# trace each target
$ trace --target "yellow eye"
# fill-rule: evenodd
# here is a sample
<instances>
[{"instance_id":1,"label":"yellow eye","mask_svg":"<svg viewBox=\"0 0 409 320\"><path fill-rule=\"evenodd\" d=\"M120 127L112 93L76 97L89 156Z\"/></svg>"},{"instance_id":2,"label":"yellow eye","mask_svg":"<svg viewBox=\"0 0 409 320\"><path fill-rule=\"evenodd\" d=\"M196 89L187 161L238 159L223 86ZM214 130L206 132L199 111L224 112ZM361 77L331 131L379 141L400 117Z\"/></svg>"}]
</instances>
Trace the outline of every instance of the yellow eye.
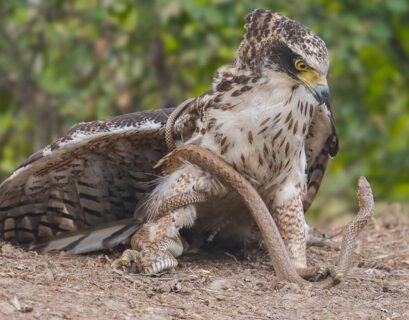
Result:
<instances>
[{"instance_id":1,"label":"yellow eye","mask_svg":"<svg viewBox=\"0 0 409 320\"><path fill-rule=\"evenodd\" d=\"M309 68L307 64L302 60L300 59L296 59L294 63L295 68L299 71L303 72L308 70Z\"/></svg>"}]
</instances>

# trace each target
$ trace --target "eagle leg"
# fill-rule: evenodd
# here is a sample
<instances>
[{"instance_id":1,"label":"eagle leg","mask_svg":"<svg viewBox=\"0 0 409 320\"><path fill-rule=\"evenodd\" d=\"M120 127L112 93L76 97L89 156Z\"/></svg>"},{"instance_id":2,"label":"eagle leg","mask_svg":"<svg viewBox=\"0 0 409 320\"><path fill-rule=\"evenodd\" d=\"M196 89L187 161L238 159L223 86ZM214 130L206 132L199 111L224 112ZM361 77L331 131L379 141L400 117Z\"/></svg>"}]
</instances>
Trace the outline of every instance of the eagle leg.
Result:
<instances>
[{"instance_id":1,"label":"eagle leg","mask_svg":"<svg viewBox=\"0 0 409 320\"><path fill-rule=\"evenodd\" d=\"M117 268L124 266L129 268L135 265L138 272L150 275L159 273L165 270L175 268L178 264L176 257L180 256L185 250L185 248L179 234L179 227L176 222L180 220L180 216L194 215L195 209L192 204L186 207L178 209L154 221L145 223L131 238L131 249L125 250L121 257L113 262L112 267Z\"/></svg>"},{"instance_id":2,"label":"eagle leg","mask_svg":"<svg viewBox=\"0 0 409 320\"><path fill-rule=\"evenodd\" d=\"M115 269L123 267L130 268L135 265L138 272L148 275L156 274L165 270L174 268L179 264L175 257L179 252L183 252L184 250L182 242L179 236L178 236L173 239L169 239L166 243L166 245L156 245L152 244L141 250L129 249L125 250L119 259L114 260L111 267Z\"/></svg>"},{"instance_id":3,"label":"eagle leg","mask_svg":"<svg viewBox=\"0 0 409 320\"><path fill-rule=\"evenodd\" d=\"M304 229L306 224L305 220L302 200L303 198L303 189L296 184L296 186L289 185L284 187L276 196L273 208L273 215L288 251L290 257L297 272L303 279L311 281L321 281L333 275L334 271L329 266L307 266L306 257L306 249L309 238L309 232Z\"/></svg>"},{"instance_id":4,"label":"eagle leg","mask_svg":"<svg viewBox=\"0 0 409 320\"><path fill-rule=\"evenodd\" d=\"M296 269L300 269L307 268L306 257L306 236L304 228L305 222L304 213L302 203L302 194L300 190L295 191L296 195L288 198L288 194L298 188L289 188L283 188L276 196L272 211L272 214L275 221L286 246L291 260Z\"/></svg>"},{"instance_id":5,"label":"eagle leg","mask_svg":"<svg viewBox=\"0 0 409 320\"><path fill-rule=\"evenodd\" d=\"M172 173L164 177L160 184L155 189L145 206L148 211L148 221L131 237L131 246L133 251L125 251L121 258L114 262L113 267L128 266L135 264L138 272L149 274L156 274L168 269L174 268L178 264L176 258L182 254L187 249L184 245L178 231L183 228L193 226L196 219L196 204L207 200L211 193L215 191L214 187L215 183L209 174L202 171L198 167L187 164Z\"/></svg>"}]
</instances>

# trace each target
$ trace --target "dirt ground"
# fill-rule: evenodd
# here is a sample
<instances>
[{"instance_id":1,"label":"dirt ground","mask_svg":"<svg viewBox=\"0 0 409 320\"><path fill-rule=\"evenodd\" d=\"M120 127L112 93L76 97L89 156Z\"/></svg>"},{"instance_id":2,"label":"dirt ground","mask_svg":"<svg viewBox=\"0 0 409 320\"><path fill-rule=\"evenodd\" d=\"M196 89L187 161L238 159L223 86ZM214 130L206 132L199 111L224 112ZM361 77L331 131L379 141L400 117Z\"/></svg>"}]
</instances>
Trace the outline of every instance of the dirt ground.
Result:
<instances>
[{"instance_id":1,"label":"dirt ground","mask_svg":"<svg viewBox=\"0 0 409 320\"><path fill-rule=\"evenodd\" d=\"M72 256L41 254L25 251L5 243L0 243L0 319L193 319L396 319L409 319L409 216L384 214L365 230L359 241L355 257L356 266L345 283L330 289L304 288L276 280L268 256L260 250L246 259L242 258L240 252L228 252L220 250L190 254L181 258L180 265L177 270L154 277L112 271L109 261L115 258L114 253L93 254L86 256ZM324 248L309 248L308 252L310 265L331 261L338 255L337 251Z\"/></svg>"}]
</instances>

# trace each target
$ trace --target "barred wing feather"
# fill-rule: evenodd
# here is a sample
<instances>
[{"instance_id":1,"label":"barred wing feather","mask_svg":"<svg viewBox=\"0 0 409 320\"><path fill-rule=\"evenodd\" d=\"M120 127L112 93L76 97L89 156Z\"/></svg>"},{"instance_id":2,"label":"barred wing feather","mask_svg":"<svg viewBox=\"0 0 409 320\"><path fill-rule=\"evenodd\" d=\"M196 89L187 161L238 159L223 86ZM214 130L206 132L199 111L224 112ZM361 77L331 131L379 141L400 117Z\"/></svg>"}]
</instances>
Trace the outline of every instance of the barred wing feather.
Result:
<instances>
[{"instance_id":1,"label":"barred wing feather","mask_svg":"<svg viewBox=\"0 0 409 320\"><path fill-rule=\"evenodd\" d=\"M60 239L60 244L57 249L64 248L63 237L73 237L72 241L84 240L85 233L95 229L107 235L107 229L117 233L123 228L129 231L128 225L144 222L144 216L133 216L138 203L152 190L154 178L159 174L152 167L167 151L164 138L164 126L172 109L161 110L138 112L115 117L105 121L93 121L75 126L63 137L29 157L11 176L0 185L0 239L9 240L45 248L51 239ZM110 241L111 245L118 241Z\"/></svg>"}]
</instances>

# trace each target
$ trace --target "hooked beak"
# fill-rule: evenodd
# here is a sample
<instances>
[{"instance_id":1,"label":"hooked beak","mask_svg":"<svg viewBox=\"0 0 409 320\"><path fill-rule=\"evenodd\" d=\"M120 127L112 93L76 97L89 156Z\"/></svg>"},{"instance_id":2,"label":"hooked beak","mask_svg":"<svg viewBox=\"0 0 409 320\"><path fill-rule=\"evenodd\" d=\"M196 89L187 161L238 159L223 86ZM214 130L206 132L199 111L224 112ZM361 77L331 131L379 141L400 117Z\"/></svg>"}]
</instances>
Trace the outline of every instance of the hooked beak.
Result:
<instances>
[{"instance_id":1,"label":"hooked beak","mask_svg":"<svg viewBox=\"0 0 409 320\"><path fill-rule=\"evenodd\" d=\"M329 92L329 88L328 85L323 85L319 84L310 88L314 97L320 105L328 101Z\"/></svg>"},{"instance_id":2,"label":"hooked beak","mask_svg":"<svg viewBox=\"0 0 409 320\"><path fill-rule=\"evenodd\" d=\"M300 80L312 94L319 104L322 104L328 101L329 92L329 88L327 82L326 77L320 74L314 70L310 70L303 73L298 76Z\"/></svg>"}]
</instances>

